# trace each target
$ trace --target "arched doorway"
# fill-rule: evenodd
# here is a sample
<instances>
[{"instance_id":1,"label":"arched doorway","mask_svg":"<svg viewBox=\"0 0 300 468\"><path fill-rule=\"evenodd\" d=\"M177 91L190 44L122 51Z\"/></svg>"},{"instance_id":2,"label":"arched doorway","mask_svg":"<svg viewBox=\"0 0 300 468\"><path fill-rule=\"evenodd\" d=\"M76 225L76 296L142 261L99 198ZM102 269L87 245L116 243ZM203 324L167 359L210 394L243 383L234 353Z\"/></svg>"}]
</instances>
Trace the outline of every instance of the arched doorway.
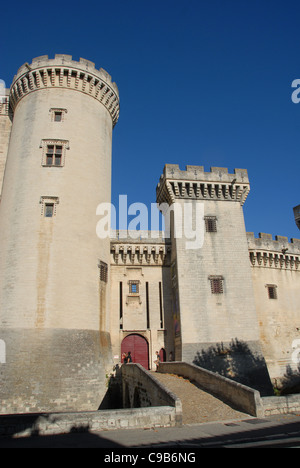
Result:
<instances>
[{"instance_id":1,"label":"arched doorway","mask_svg":"<svg viewBox=\"0 0 300 468\"><path fill-rule=\"evenodd\" d=\"M145 369L149 370L149 349L147 340L142 336L138 334L130 334L123 339L121 346L121 354L131 352L132 362L141 364Z\"/></svg>"},{"instance_id":2,"label":"arched doorway","mask_svg":"<svg viewBox=\"0 0 300 468\"><path fill-rule=\"evenodd\" d=\"M164 348L161 348L159 353L160 357L160 361L162 362L165 362L166 360L166 352Z\"/></svg>"}]
</instances>

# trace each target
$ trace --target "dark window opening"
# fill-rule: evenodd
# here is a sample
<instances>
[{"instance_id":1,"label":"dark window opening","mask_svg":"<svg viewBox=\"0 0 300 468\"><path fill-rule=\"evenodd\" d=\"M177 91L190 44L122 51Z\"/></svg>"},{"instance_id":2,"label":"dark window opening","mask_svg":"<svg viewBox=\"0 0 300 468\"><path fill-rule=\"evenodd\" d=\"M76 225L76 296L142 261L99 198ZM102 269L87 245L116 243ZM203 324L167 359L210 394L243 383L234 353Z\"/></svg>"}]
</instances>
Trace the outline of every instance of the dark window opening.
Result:
<instances>
[{"instance_id":1,"label":"dark window opening","mask_svg":"<svg viewBox=\"0 0 300 468\"><path fill-rule=\"evenodd\" d=\"M108 266L105 262L101 261L100 262L100 266L99 264L100 270L100 281L104 281L102 282L107 283L108 279Z\"/></svg>"},{"instance_id":2,"label":"dark window opening","mask_svg":"<svg viewBox=\"0 0 300 468\"><path fill-rule=\"evenodd\" d=\"M268 287L267 285L268 291L268 295L269 299L277 299L277 286L275 285L269 285Z\"/></svg>"},{"instance_id":3,"label":"dark window opening","mask_svg":"<svg viewBox=\"0 0 300 468\"><path fill-rule=\"evenodd\" d=\"M210 277L211 289L212 294L223 294L224 290L223 285L223 278L221 277Z\"/></svg>"},{"instance_id":4,"label":"dark window opening","mask_svg":"<svg viewBox=\"0 0 300 468\"><path fill-rule=\"evenodd\" d=\"M59 111L55 111L54 114L54 121L57 122L61 122L62 120L62 112Z\"/></svg>"},{"instance_id":5,"label":"dark window opening","mask_svg":"<svg viewBox=\"0 0 300 468\"><path fill-rule=\"evenodd\" d=\"M119 313L120 325L120 329L123 329L123 285L121 281L119 284Z\"/></svg>"},{"instance_id":6,"label":"dark window opening","mask_svg":"<svg viewBox=\"0 0 300 468\"><path fill-rule=\"evenodd\" d=\"M217 232L217 218L212 216L208 216L204 218L205 220L205 224L206 232Z\"/></svg>"},{"instance_id":7,"label":"dark window opening","mask_svg":"<svg viewBox=\"0 0 300 468\"><path fill-rule=\"evenodd\" d=\"M162 284L163 283L159 282L159 297L160 313L160 328L163 328L163 311L162 294Z\"/></svg>"},{"instance_id":8,"label":"dark window opening","mask_svg":"<svg viewBox=\"0 0 300 468\"><path fill-rule=\"evenodd\" d=\"M146 282L146 313L147 325L147 329L151 328L150 327L150 318L149 301L149 284L150 283Z\"/></svg>"},{"instance_id":9,"label":"dark window opening","mask_svg":"<svg viewBox=\"0 0 300 468\"><path fill-rule=\"evenodd\" d=\"M54 204L47 203L46 202L45 207L44 213L45 217L53 217L54 209Z\"/></svg>"}]
</instances>

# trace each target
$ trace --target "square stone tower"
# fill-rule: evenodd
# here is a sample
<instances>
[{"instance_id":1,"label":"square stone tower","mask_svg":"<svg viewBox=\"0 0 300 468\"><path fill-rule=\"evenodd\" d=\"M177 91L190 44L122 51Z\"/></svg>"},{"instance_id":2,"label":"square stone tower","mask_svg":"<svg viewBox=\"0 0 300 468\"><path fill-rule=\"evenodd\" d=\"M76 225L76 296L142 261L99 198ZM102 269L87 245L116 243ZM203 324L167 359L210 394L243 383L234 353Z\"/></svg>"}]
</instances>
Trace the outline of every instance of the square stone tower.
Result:
<instances>
[{"instance_id":1,"label":"square stone tower","mask_svg":"<svg viewBox=\"0 0 300 468\"><path fill-rule=\"evenodd\" d=\"M249 376L237 376L237 361L241 364L243 359L252 359L256 368L259 363L265 368L259 341L259 330L254 298L246 233L243 212L243 206L250 189L247 171L243 169L235 169L234 174L229 174L226 168L213 167L210 172L205 172L202 166L187 166L185 171L180 170L178 166L167 164L157 187L157 201L162 209L169 207L172 243L171 276L173 292L173 306L175 353L175 359L195 363L222 372L222 367L227 368L229 375L249 384ZM245 362L239 368L248 373L254 372ZM193 243L192 232L195 238Z\"/></svg>"}]
</instances>

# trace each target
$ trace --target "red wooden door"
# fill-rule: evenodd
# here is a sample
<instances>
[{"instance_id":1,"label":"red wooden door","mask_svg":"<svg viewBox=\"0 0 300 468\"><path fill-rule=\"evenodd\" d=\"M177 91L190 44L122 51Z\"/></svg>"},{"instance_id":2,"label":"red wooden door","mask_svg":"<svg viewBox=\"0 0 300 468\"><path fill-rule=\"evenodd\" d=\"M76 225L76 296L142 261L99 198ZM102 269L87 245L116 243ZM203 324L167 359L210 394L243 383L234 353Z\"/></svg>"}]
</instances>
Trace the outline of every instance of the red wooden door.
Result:
<instances>
[{"instance_id":1,"label":"red wooden door","mask_svg":"<svg viewBox=\"0 0 300 468\"><path fill-rule=\"evenodd\" d=\"M142 336L137 334L131 334L124 338L121 345L121 354L131 352L132 362L141 364L145 369L149 370L149 356L148 343L146 339Z\"/></svg>"},{"instance_id":2,"label":"red wooden door","mask_svg":"<svg viewBox=\"0 0 300 468\"><path fill-rule=\"evenodd\" d=\"M164 348L161 348L159 353L160 357L160 361L162 362L165 362L166 360L166 352Z\"/></svg>"}]
</instances>

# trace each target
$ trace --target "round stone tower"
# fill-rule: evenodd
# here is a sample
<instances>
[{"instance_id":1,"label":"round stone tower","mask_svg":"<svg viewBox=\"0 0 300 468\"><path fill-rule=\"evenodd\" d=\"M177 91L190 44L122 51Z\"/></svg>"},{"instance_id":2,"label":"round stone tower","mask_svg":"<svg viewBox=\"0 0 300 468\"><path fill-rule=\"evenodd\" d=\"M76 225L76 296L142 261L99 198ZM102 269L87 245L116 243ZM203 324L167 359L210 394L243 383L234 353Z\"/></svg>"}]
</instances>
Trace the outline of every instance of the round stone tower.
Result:
<instances>
[{"instance_id":1,"label":"round stone tower","mask_svg":"<svg viewBox=\"0 0 300 468\"><path fill-rule=\"evenodd\" d=\"M118 119L119 99L117 86L103 69L97 70L92 62L82 59L77 62L67 55L56 55L54 59L43 56L23 65L14 78L10 92L10 103L13 113L13 121L5 171L0 209L0 338L5 342L6 362L0 369L0 413L30 411L97 410L105 392L105 374L111 363L111 353L109 331L109 297L108 288L110 243L109 239L99 239L96 234L96 207L103 202L111 202L111 162L112 130Z\"/></svg>"}]
</instances>

